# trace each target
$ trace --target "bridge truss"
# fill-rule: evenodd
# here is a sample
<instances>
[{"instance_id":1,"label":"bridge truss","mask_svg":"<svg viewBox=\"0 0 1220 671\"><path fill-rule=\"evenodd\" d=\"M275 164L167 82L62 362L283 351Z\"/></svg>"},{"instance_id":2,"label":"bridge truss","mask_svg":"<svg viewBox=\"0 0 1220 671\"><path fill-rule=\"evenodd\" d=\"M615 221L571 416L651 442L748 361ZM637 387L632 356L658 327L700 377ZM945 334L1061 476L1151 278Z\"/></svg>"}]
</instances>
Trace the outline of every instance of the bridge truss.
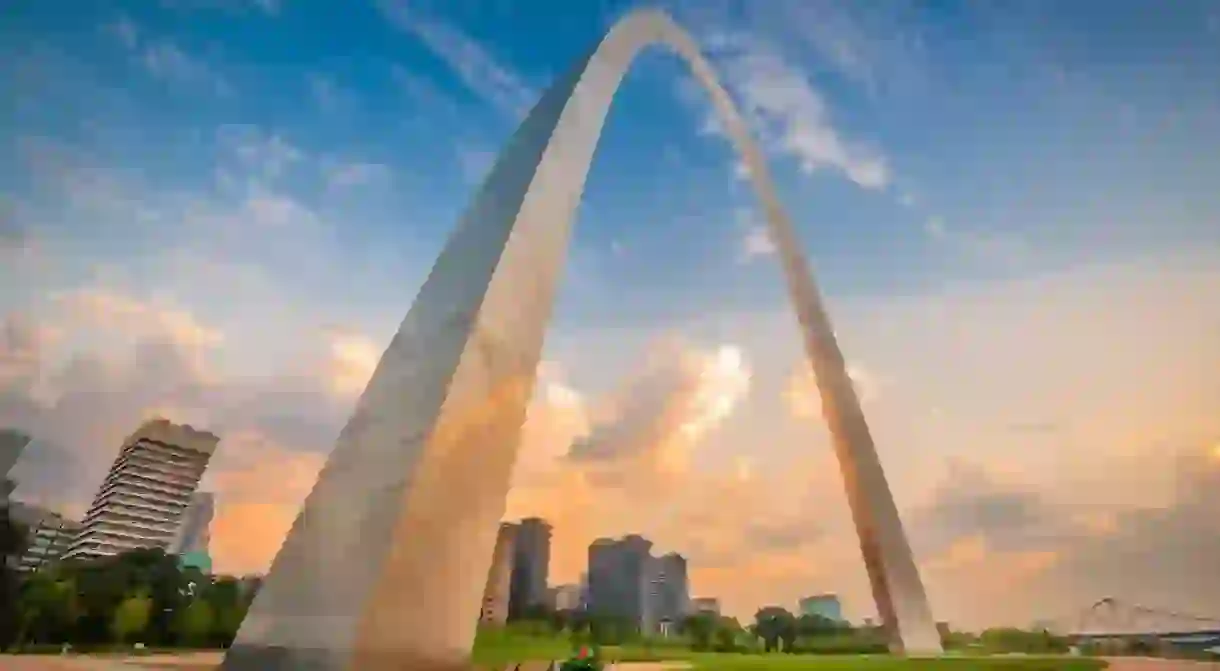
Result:
<instances>
[{"instance_id":1,"label":"bridge truss","mask_svg":"<svg viewBox=\"0 0 1220 671\"><path fill-rule=\"evenodd\" d=\"M1220 636L1220 617L1208 617L1145 606L1107 597L1068 617L1055 621L1053 629L1058 633L1081 638L1126 637L1149 636L1163 638L1175 636L1208 635Z\"/></svg>"}]
</instances>

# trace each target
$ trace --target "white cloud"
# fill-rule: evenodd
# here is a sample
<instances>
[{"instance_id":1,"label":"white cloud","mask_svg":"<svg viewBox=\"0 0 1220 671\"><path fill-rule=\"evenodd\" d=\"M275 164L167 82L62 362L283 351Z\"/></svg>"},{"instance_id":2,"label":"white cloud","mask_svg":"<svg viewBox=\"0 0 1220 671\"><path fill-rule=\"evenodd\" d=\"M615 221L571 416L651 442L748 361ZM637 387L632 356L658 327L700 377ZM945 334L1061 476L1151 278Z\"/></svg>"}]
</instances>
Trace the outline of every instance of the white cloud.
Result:
<instances>
[{"instance_id":1,"label":"white cloud","mask_svg":"<svg viewBox=\"0 0 1220 671\"><path fill-rule=\"evenodd\" d=\"M296 224L316 224L319 220L318 216L309 208L305 206L295 199L286 195L264 190L260 190L250 194L244 203L244 217L257 224L268 226L284 226Z\"/></svg>"},{"instance_id":2,"label":"white cloud","mask_svg":"<svg viewBox=\"0 0 1220 671\"><path fill-rule=\"evenodd\" d=\"M886 160L880 153L845 139L833 125L825 101L803 72L782 56L776 49L750 37L736 34L716 37L709 41L711 57L719 64L726 86L735 94L740 110L769 153L789 156L796 160L804 173L827 169L836 170L865 189L882 189L890 182L890 171ZM709 116L704 125L704 131L723 134L718 120Z\"/></svg>"},{"instance_id":3,"label":"white cloud","mask_svg":"<svg viewBox=\"0 0 1220 671\"><path fill-rule=\"evenodd\" d=\"M520 119L539 98L539 92L527 83L517 72L499 60L481 44L453 26L409 10L402 3L391 0L379 0L378 5L385 17L400 29L415 36L439 58L452 68L468 89L503 113Z\"/></svg>"},{"instance_id":4,"label":"white cloud","mask_svg":"<svg viewBox=\"0 0 1220 671\"><path fill-rule=\"evenodd\" d=\"M367 184L388 178L390 174L389 168L383 164L364 162L338 162L325 167L325 179L330 188L348 188Z\"/></svg>"},{"instance_id":5,"label":"white cloud","mask_svg":"<svg viewBox=\"0 0 1220 671\"><path fill-rule=\"evenodd\" d=\"M141 61L145 68L154 76L165 81L180 85L204 90L215 95L226 96L232 94L232 88L226 79L200 59L190 55L172 41L163 39L147 44L142 52Z\"/></svg>"},{"instance_id":6,"label":"white cloud","mask_svg":"<svg viewBox=\"0 0 1220 671\"><path fill-rule=\"evenodd\" d=\"M740 259L743 263L752 261L756 258L770 256L776 253L776 247L764 222L760 222L758 217L748 210L738 210L737 215L738 224L745 230L741 242Z\"/></svg>"},{"instance_id":7,"label":"white cloud","mask_svg":"<svg viewBox=\"0 0 1220 671\"><path fill-rule=\"evenodd\" d=\"M757 226L752 228L748 231L743 239L743 247L742 252L744 260L751 260L758 257L774 255L776 248L774 243L765 227Z\"/></svg>"},{"instance_id":8,"label":"white cloud","mask_svg":"<svg viewBox=\"0 0 1220 671\"><path fill-rule=\"evenodd\" d=\"M217 133L217 138L221 145L231 151L244 168L252 172L254 177L260 180L275 180L282 176L287 170L307 157L304 151L277 134L266 134L253 126L221 126Z\"/></svg>"}]
</instances>

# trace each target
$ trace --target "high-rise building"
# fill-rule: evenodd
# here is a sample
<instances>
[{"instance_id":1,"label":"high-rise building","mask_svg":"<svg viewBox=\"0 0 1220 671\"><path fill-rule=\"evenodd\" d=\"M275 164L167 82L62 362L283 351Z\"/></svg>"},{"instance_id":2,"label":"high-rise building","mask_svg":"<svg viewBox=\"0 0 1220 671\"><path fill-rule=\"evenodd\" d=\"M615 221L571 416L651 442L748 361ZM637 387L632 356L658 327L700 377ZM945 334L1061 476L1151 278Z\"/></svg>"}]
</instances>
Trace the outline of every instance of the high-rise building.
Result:
<instances>
[{"instance_id":1,"label":"high-rise building","mask_svg":"<svg viewBox=\"0 0 1220 671\"><path fill-rule=\"evenodd\" d=\"M162 418L146 422L126 439L83 520L81 531L64 558L109 556L137 548L166 548L176 533L201 477L219 441L216 435L184 425L176 425Z\"/></svg>"},{"instance_id":2,"label":"high-rise building","mask_svg":"<svg viewBox=\"0 0 1220 671\"><path fill-rule=\"evenodd\" d=\"M77 522L45 508L18 502L12 502L10 508L12 519L25 527L27 542L26 546L15 567L24 572L39 570L58 560L66 551L80 530L81 525Z\"/></svg>"},{"instance_id":3,"label":"high-rise building","mask_svg":"<svg viewBox=\"0 0 1220 671\"><path fill-rule=\"evenodd\" d=\"M800 615L819 616L837 622L843 621L841 602L836 594L822 594L801 598L798 603L798 611Z\"/></svg>"},{"instance_id":4,"label":"high-rise building","mask_svg":"<svg viewBox=\"0 0 1220 671\"><path fill-rule=\"evenodd\" d=\"M638 535L630 535L618 540L599 538L589 547L588 580L588 610L598 614L627 620L644 630L651 630L655 623L650 596L655 570L654 558L650 554L652 542Z\"/></svg>"},{"instance_id":5,"label":"high-rise building","mask_svg":"<svg viewBox=\"0 0 1220 671\"><path fill-rule=\"evenodd\" d=\"M538 518L527 518L519 521L515 534L513 563L511 572L509 608L510 618L520 617L528 609L532 607L545 606L547 602L551 533L551 526L545 521Z\"/></svg>"},{"instance_id":6,"label":"high-rise building","mask_svg":"<svg viewBox=\"0 0 1220 671\"><path fill-rule=\"evenodd\" d=\"M707 613L719 616L721 613L721 608L719 599L714 597L699 597L691 599L689 613Z\"/></svg>"},{"instance_id":7,"label":"high-rise building","mask_svg":"<svg viewBox=\"0 0 1220 671\"><path fill-rule=\"evenodd\" d=\"M185 568L195 568L206 574L211 574L210 537L210 526L215 514L215 496L209 492L196 492L192 497L189 505L183 515L177 531L167 550L168 552L179 556L180 565Z\"/></svg>"},{"instance_id":8,"label":"high-rise building","mask_svg":"<svg viewBox=\"0 0 1220 671\"><path fill-rule=\"evenodd\" d=\"M506 622L508 613L517 526L510 523L502 523L498 532L483 597L479 618L481 623L503 626Z\"/></svg>"},{"instance_id":9,"label":"high-rise building","mask_svg":"<svg viewBox=\"0 0 1220 671\"><path fill-rule=\"evenodd\" d=\"M669 553L655 559L651 595L654 603L652 613L657 624L666 623L679 623L688 611L690 606L690 599L686 559L679 553Z\"/></svg>"},{"instance_id":10,"label":"high-rise building","mask_svg":"<svg viewBox=\"0 0 1220 671\"><path fill-rule=\"evenodd\" d=\"M581 573L579 581L579 609L583 611L588 609L589 601L589 583L588 572L586 571Z\"/></svg>"}]
</instances>

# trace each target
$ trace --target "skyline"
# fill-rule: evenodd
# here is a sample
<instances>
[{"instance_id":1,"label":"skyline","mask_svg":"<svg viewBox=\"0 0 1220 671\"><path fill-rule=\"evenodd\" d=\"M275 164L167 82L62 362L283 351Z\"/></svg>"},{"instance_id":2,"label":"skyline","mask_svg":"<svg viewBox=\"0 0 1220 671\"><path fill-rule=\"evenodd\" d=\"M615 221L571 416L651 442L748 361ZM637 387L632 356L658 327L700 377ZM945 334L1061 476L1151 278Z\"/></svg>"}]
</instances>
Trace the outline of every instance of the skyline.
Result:
<instances>
[{"instance_id":1,"label":"skyline","mask_svg":"<svg viewBox=\"0 0 1220 671\"><path fill-rule=\"evenodd\" d=\"M1218 165L1217 22L1194 2L1146 18L1134 2L1069 15L952 3L941 9L888 13L796 2L748 12L712 4L666 7L696 34L763 137L779 187L817 271L939 620L971 625L1065 615L1106 595L1206 615L1220 587L1204 570L1220 557L1214 510L1220 477L1220 387L1204 373L1220 363L1220 307L1220 201L1206 191ZM565 18L383 3L353 9L339 21L325 3L171 3L90 8L57 25L42 7L0 18L3 82L26 95L4 105L0 187L5 203L0 314L6 314L0 420L34 434L43 462L18 464L24 487L80 511L125 432L151 411L217 431L224 439L214 461L216 569L254 567L269 560L351 405L485 166L534 94L627 5L577 15L547 48L527 38ZM873 616L838 477L773 264L734 160L675 62L652 54L628 76L592 171L508 510L553 520L556 572L567 576L590 539L636 530L692 558L692 591L719 596L730 614L746 615L784 593L838 591L854 619ZM810 35L794 29L784 13L817 11L821 19ZM53 476L55 463L79 465L71 480ZM334 57L359 39L363 56ZM324 40L309 28L334 21Z\"/></svg>"}]
</instances>

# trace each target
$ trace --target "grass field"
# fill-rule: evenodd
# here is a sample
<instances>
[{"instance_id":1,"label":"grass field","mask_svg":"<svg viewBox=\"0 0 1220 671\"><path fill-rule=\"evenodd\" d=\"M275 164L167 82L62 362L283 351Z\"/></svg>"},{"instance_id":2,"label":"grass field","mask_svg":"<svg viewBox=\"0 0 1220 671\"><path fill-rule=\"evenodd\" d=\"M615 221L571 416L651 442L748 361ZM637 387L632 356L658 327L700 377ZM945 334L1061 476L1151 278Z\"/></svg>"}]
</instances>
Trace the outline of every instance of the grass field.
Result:
<instances>
[{"instance_id":1,"label":"grass field","mask_svg":"<svg viewBox=\"0 0 1220 671\"><path fill-rule=\"evenodd\" d=\"M933 659L907 659L882 656L793 655L771 654L697 653L683 647L652 646L647 648L634 646L617 647L602 647L602 655L606 661L640 661L679 660L689 662L694 670L719 671L895 671L1092 671L1105 667L1104 661L1086 658L1050 657L949 657ZM560 660L572 655L572 645L562 638L527 638L512 636L481 635L473 651L474 662L485 667L527 660Z\"/></svg>"}]
</instances>

